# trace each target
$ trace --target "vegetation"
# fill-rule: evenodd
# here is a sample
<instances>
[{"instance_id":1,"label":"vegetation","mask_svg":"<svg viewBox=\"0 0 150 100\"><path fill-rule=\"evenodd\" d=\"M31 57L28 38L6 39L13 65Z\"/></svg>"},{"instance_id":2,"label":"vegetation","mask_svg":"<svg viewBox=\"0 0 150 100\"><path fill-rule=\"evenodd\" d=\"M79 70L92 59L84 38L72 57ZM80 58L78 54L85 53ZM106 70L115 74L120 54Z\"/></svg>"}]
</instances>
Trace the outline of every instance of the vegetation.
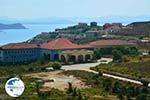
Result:
<instances>
[{"instance_id":1,"label":"vegetation","mask_svg":"<svg viewBox=\"0 0 150 100\"><path fill-rule=\"evenodd\" d=\"M135 22L128 25L123 28L118 32L113 32L112 34L124 36L140 37L144 37L142 36L146 37L150 37L149 33L150 35L150 28L149 30L150 24L149 20L148 22Z\"/></svg>"},{"instance_id":2,"label":"vegetation","mask_svg":"<svg viewBox=\"0 0 150 100\"><path fill-rule=\"evenodd\" d=\"M84 94L87 95L89 99L93 99L95 96L95 95L102 98L105 97L105 99L109 98L110 95L114 95L115 98L115 96L117 97L113 100L116 100L118 98L120 100L135 100L133 99L140 100L149 100L150 90L149 88L145 86L141 86L120 81L116 80L114 80L110 78L103 77L89 72L79 71L69 71L65 72L65 74L70 75L74 75L74 76L82 78L87 84L91 86L90 88L81 90L83 95Z\"/></svg>"},{"instance_id":3,"label":"vegetation","mask_svg":"<svg viewBox=\"0 0 150 100\"><path fill-rule=\"evenodd\" d=\"M68 83L68 87L69 85L67 92L68 94L73 92L73 88L71 83L69 81Z\"/></svg>"},{"instance_id":4,"label":"vegetation","mask_svg":"<svg viewBox=\"0 0 150 100\"><path fill-rule=\"evenodd\" d=\"M60 70L62 65L58 62L53 62L52 65L51 65L54 70Z\"/></svg>"},{"instance_id":5,"label":"vegetation","mask_svg":"<svg viewBox=\"0 0 150 100\"><path fill-rule=\"evenodd\" d=\"M0 65L0 76L2 77L3 76L16 75L20 75L24 73L30 73L37 72L46 71L44 70L46 65L47 65L47 62L39 61L36 62L25 64L9 65Z\"/></svg>"},{"instance_id":6,"label":"vegetation","mask_svg":"<svg viewBox=\"0 0 150 100\"><path fill-rule=\"evenodd\" d=\"M122 60L122 56L123 56L122 52L118 50L114 50L112 51L113 53L113 60L114 62L118 62Z\"/></svg>"},{"instance_id":7,"label":"vegetation","mask_svg":"<svg viewBox=\"0 0 150 100\"><path fill-rule=\"evenodd\" d=\"M115 62L119 62L125 60L123 61L128 61L128 58L127 57L123 57L123 55L132 56L138 56L139 54L139 52L137 48L133 47L122 47L118 46L120 47L111 47L98 49L94 51L93 58L95 59L99 59L103 56L108 55L113 55L113 61Z\"/></svg>"},{"instance_id":8,"label":"vegetation","mask_svg":"<svg viewBox=\"0 0 150 100\"><path fill-rule=\"evenodd\" d=\"M123 99L130 100L134 99L139 100L149 100L149 97L150 91L146 84L146 82L144 86L141 86L129 83L116 80L110 78L104 77L101 75L101 71L99 74L95 74L90 72L82 71L64 71L66 72L62 72L66 75L73 75L73 76L81 78L86 84L86 85L90 87L84 89L80 89L80 90L75 87L73 87L71 83L68 83L68 88L66 92L55 89L51 89L51 92L48 94L41 94L40 95L39 90L41 87L40 83L37 82L38 79L21 76L19 77L23 80L24 80L26 87L24 94L18 98L13 99L7 95L6 94L4 90L4 86L7 79L0 79L1 82L0 87L1 94L0 99L14 100L27 100L25 99L32 100L37 100L41 98L44 100L56 100L54 99L63 100L100 100L121 100Z\"/></svg>"},{"instance_id":9,"label":"vegetation","mask_svg":"<svg viewBox=\"0 0 150 100\"><path fill-rule=\"evenodd\" d=\"M100 51L96 50L95 50L93 54L93 59L100 59L102 55Z\"/></svg>"},{"instance_id":10,"label":"vegetation","mask_svg":"<svg viewBox=\"0 0 150 100\"><path fill-rule=\"evenodd\" d=\"M148 78L149 80L150 76L150 73L149 75L150 69L150 57L148 56L144 56L130 57L124 56L122 61L118 63L102 64L100 64L100 65L93 68L90 68L97 71L99 71L111 73L122 74L128 76L130 75L131 76L139 78Z\"/></svg>"}]
</instances>

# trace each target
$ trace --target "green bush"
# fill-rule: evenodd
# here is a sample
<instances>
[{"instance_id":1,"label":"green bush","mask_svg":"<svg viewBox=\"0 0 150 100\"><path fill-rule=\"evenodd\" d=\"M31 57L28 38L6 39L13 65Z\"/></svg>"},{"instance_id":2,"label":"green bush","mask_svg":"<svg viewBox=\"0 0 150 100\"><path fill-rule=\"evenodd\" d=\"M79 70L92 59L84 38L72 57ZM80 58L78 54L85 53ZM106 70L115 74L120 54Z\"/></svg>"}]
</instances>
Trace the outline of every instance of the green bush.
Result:
<instances>
[{"instance_id":1,"label":"green bush","mask_svg":"<svg viewBox=\"0 0 150 100\"><path fill-rule=\"evenodd\" d=\"M62 66L59 62L53 62L51 65L54 70L60 70Z\"/></svg>"},{"instance_id":2,"label":"green bush","mask_svg":"<svg viewBox=\"0 0 150 100\"><path fill-rule=\"evenodd\" d=\"M121 52L118 50L113 50L113 61L121 61L122 59L122 54L123 56L122 52Z\"/></svg>"}]
</instances>

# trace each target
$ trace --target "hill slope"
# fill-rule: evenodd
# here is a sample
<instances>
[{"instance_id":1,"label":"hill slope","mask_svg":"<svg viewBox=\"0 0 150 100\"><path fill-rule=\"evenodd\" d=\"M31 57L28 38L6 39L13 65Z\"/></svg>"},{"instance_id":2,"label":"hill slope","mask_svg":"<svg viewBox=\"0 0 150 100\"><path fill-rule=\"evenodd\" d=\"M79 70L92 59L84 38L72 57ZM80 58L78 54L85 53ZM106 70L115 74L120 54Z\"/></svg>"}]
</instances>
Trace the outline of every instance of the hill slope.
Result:
<instances>
[{"instance_id":1,"label":"hill slope","mask_svg":"<svg viewBox=\"0 0 150 100\"><path fill-rule=\"evenodd\" d=\"M129 24L123 28L118 32L117 33L113 33L113 34L120 35L129 36L133 36L137 37L144 36L150 37L150 21L145 21L147 22L134 22L130 24Z\"/></svg>"}]
</instances>

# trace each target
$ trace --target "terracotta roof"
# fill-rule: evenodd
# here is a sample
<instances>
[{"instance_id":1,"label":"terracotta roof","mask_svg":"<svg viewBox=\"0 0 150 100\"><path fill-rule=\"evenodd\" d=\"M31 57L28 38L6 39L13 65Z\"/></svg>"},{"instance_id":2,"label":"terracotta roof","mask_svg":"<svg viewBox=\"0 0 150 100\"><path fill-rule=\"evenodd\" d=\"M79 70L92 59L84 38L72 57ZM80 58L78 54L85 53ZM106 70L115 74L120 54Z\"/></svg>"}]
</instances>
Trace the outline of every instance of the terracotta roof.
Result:
<instances>
[{"instance_id":1,"label":"terracotta roof","mask_svg":"<svg viewBox=\"0 0 150 100\"><path fill-rule=\"evenodd\" d=\"M38 48L38 46L33 44L25 43L11 43L1 46L2 49L20 49L33 48Z\"/></svg>"},{"instance_id":2,"label":"terracotta roof","mask_svg":"<svg viewBox=\"0 0 150 100\"><path fill-rule=\"evenodd\" d=\"M94 47L95 46L115 46L128 45L135 45L135 43L130 42L126 40L116 39L101 39L103 40L99 40L92 42L90 42L89 45Z\"/></svg>"},{"instance_id":3,"label":"terracotta roof","mask_svg":"<svg viewBox=\"0 0 150 100\"><path fill-rule=\"evenodd\" d=\"M88 45L78 45L73 43L67 39L65 38L58 38L60 39L56 39L56 40L44 43L41 45L41 48L50 49L58 50L61 49L59 50L64 49L72 49L85 48L90 48L90 46Z\"/></svg>"}]
</instances>

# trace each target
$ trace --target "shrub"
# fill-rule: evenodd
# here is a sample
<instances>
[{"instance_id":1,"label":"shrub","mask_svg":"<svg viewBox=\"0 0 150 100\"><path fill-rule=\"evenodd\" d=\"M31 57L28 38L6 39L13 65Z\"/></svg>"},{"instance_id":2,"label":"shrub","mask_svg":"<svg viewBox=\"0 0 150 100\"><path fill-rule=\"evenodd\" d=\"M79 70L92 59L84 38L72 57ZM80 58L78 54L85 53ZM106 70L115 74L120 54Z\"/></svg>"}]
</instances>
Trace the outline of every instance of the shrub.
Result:
<instances>
[{"instance_id":1,"label":"shrub","mask_svg":"<svg viewBox=\"0 0 150 100\"><path fill-rule=\"evenodd\" d=\"M122 52L121 52L118 50L114 50L113 53L113 61L121 61L122 59L122 54L123 56Z\"/></svg>"},{"instance_id":2,"label":"shrub","mask_svg":"<svg viewBox=\"0 0 150 100\"><path fill-rule=\"evenodd\" d=\"M52 65L51 65L54 70L60 70L62 65L58 62L53 62Z\"/></svg>"},{"instance_id":3,"label":"shrub","mask_svg":"<svg viewBox=\"0 0 150 100\"><path fill-rule=\"evenodd\" d=\"M33 66L32 68L31 66L28 70L29 72L33 72L34 70Z\"/></svg>"},{"instance_id":4,"label":"shrub","mask_svg":"<svg viewBox=\"0 0 150 100\"><path fill-rule=\"evenodd\" d=\"M128 56L123 56L122 58L122 62L129 62L130 60Z\"/></svg>"}]
</instances>

